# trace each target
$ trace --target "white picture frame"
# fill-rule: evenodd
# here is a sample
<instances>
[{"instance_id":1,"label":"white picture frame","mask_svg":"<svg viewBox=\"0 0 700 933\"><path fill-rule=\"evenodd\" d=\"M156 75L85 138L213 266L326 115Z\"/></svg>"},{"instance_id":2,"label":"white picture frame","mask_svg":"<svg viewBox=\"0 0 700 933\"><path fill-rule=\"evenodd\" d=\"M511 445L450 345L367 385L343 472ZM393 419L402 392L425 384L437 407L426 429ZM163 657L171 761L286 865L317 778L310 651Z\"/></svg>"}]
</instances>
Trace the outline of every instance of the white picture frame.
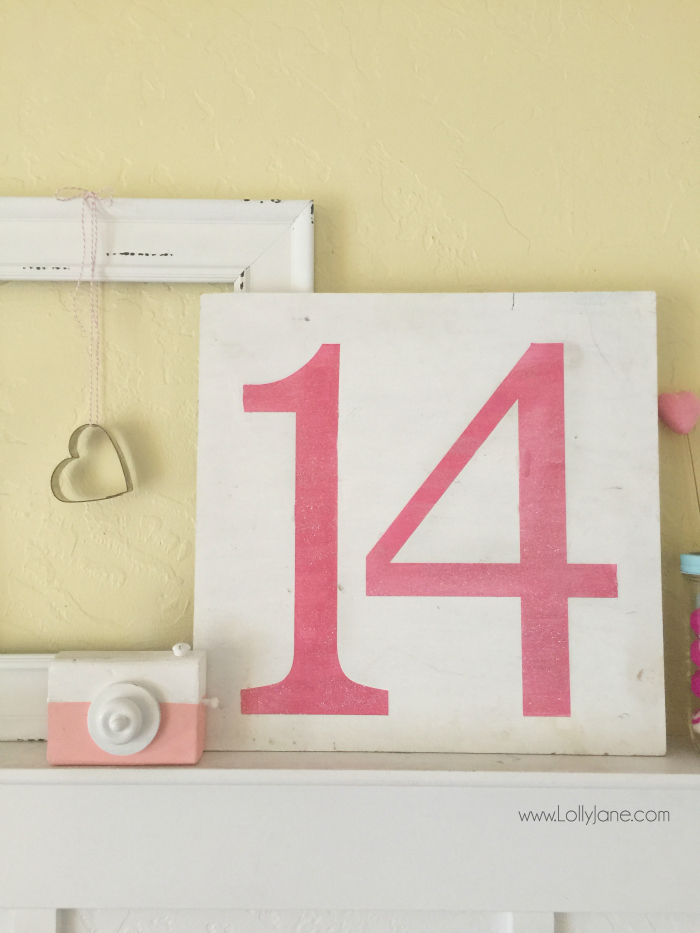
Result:
<instances>
[{"instance_id":1,"label":"white picture frame","mask_svg":"<svg viewBox=\"0 0 700 933\"><path fill-rule=\"evenodd\" d=\"M101 198L95 200L98 223L96 279L107 282L167 282L236 283L241 291L264 292L313 292L313 201L307 200L230 200ZM73 281L79 278L83 256L83 223L90 223L82 196L68 200L46 197L0 197L0 280Z\"/></svg>"},{"instance_id":2,"label":"white picture frame","mask_svg":"<svg viewBox=\"0 0 700 933\"><path fill-rule=\"evenodd\" d=\"M313 200L205 199L163 199L109 198L104 191L97 202L97 252L96 279L105 282L233 283L237 292L314 292L314 209ZM0 197L0 281L78 281L83 263L83 226L89 232L90 210L76 188L76 197L64 201L53 197ZM46 739L46 712L49 654L0 654L0 741L37 740Z\"/></svg>"}]
</instances>

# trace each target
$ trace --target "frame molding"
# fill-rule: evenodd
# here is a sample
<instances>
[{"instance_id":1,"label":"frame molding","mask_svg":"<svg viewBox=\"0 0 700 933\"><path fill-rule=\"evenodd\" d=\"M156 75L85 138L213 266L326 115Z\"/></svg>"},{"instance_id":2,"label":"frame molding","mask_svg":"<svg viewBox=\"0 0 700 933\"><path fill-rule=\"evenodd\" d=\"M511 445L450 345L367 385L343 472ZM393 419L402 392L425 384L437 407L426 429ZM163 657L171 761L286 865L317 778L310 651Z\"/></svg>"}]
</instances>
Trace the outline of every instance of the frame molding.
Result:
<instances>
[{"instance_id":1,"label":"frame molding","mask_svg":"<svg viewBox=\"0 0 700 933\"><path fill-rule=\"evenodd\" d=\"M98 243L97 280L108 282L167 282L236 283L243 290L313 292L313 202L309 200L247 200L148 199L117 198L97 201ZM76 281L80 274L83 252L83 198L61 201L51 197L0 197L0 280ZM85 210L85 225L91 220Z\"/></svg>"}]
</instances>

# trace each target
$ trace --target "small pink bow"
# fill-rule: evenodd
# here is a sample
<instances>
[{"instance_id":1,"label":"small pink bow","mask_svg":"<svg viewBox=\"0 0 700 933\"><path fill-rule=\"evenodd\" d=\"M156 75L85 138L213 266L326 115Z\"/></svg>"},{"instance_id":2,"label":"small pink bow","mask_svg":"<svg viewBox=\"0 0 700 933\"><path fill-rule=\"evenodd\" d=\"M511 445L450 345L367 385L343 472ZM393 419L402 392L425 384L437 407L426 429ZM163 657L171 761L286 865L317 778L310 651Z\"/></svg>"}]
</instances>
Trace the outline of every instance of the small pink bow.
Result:
<instances>
[{"instance_id":1,"label":"small pink bow","mask_svg":"<svg viewBox=\"0 0 700 933\"><path fill-rule=\"evenodd\" d=\"M105 201L109 206L112 202L113 198L112 188L108 187L95 191L82 188L70 186L58 189L55 193L56 200L65 201L81 198L92 206L98 201Z\"/></svg>"}]
</instances>

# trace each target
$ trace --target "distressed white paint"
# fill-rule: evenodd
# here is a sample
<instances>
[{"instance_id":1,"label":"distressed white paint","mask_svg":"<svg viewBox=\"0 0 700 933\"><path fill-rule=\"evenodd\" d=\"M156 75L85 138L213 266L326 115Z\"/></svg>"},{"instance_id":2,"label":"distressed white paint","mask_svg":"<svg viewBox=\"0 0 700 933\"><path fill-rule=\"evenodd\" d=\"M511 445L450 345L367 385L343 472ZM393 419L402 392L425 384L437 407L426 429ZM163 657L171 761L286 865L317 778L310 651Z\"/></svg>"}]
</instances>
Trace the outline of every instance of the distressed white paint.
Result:
<instances>
[{"instance_id":1,"label":"distressed white paint","mask_svg":"<svg viewBox=\"0 0 700 933\"><path fill-rule=\"evenodd\" d=\"M209 717L209 749L268 749L663 754L665 747L659 547L654 295L619 294L206 296L202 298L195 606L195 641L209 652L210 689L223 703ZM572 716L523 716L520 604L518 598L367 597L365 557L531 343L563 342L565 361L568 559L572 562L617 564L618 597L569 600ZM338 633L340 665L355 682L389 690L389 715L241 715L240 690L280 682L290 669L293 651L295 415L243 412L242 386L283 380L310 360L322 344L340 344ZM517 561L519 556L517 419L512 408L395 559L399 561Z\"/></svg>"},{"instance_id":2,"label":"distressed white paint","mask_svg":"<svg viewBox=\"0 0 700 933\"><path fill-rule=\"evenodd\" d=\"M269 201L116 198L97 203L98 228L96 276L99 281L174 282L234 282L247 272L240 284L241 290L264 291L313 291L313 206L310 200ZM55 198L23 197L0 197L0 280L64 281L78 279L83 259L82 199L60 201ZM89 240L90 212L86 208L85 228Z\"/></svg>"}]
</instances>

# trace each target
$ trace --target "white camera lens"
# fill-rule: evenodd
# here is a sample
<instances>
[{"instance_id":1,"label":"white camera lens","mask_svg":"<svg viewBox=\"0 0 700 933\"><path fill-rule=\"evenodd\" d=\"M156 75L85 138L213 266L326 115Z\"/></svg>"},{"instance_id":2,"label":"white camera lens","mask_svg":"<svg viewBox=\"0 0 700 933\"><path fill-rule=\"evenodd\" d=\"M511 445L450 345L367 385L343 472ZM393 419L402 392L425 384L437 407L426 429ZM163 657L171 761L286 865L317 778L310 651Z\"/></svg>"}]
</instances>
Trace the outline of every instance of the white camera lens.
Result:
<instances>
[{"instance_id":1,"label":"white camera lens","mask_svg":"<svg viewBox=\"0 0 700 933\"><path fill-rule=\"evenodd\" d=\"M100 726L103 736L108 737L113 744L123 745L133 740L142 732L143 718L139 705L131 699L120 698L104 702L99 713Z\"/></svg>"},{"instance_id":2,"label":"white camera lens","mask_svg":"<svg viewBox=\"0 0 700 933\"><path fill-rule=\"evenodd\" d=\"M158 702L146 688L132 683L113 684L101 691L91 704L88 711L88 730L92 739L103 751L120 756L135 754L150 745L158 731L160 724L160 708Z\"/></svg>"}]
</instances>

